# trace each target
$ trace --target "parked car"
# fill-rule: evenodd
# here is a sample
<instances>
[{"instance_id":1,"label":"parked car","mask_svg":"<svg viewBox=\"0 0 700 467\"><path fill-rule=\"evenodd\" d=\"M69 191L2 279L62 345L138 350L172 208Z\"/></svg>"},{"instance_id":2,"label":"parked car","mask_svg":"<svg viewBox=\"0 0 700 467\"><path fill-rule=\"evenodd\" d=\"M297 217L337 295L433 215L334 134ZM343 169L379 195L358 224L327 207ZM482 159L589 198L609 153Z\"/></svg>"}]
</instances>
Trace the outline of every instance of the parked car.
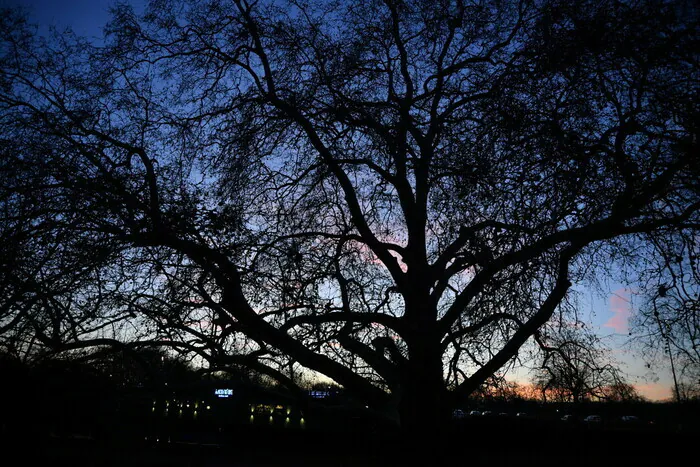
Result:
<instances>
[{"instance_id":1,"label":"parked car","mask_svg":"<svg viewBox=\"0 0 700 467\"><path fill-rule=\"evenodd\" d=\"M601 423L602 421L602 417L598 415L588 415L590 416L586 416L583 420L584 422L593 424L594 423Z\"/></svg>"},{"instance_id":2,"label":"parked car","mask_svg":"<svg viewBox=\"0 0 700 467\"><path fill-rule=\"evenodd\" d=\"M488 410L483 412L482 411L482 416L492 416L493 414L493 412Z\"/></svg>"},{"instance_id":3,"label":"parked car","mask_svg":"<svg viewBox=\"0 0 700 467\"><path fill-rule=\"evenodd\" d=\"M468 414L471 416L480 416L481 414L481 412L477 410L473 410Z\"/></svg>"},{"instance_id":4,"label":"parked car","mask_svg":"<svg viewBox=\"0 0 700 467\"><path fill-rule=\"evenodd\" d=\"M574 422L578 419L577 418L575 415L571 414L567 414L561 417L561 421L568 422Z\"/></svg>"},{"instance_id":5,"label":"parked car","mask_svg":"<svg viewBox=\"0 0 700 467\"><path fill-rule=\"evenodd\" d=\"M631 415L621 416L621 421L627 423L636 423L640 421L640 419L636 416Z\"/></svg>"},{"instance_id":6,"label":"parked car","mask_svg":"<svg viewBox=\"0 0 700 467\"><path fill-rule=\"evenodd\" d=\"M461 409L457 409L453 411L452 416L453 419L462 419L466 417L466 413L462 410Z\"/></svg>"}]
</instances>

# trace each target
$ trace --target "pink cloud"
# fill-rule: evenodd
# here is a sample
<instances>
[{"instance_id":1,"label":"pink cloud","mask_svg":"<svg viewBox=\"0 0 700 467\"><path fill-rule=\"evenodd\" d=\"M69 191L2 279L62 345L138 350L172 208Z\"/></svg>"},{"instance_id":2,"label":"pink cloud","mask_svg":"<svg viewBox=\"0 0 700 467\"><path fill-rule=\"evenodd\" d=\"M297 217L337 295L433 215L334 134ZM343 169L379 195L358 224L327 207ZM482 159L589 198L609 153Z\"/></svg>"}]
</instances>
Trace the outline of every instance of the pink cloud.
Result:
<instances>
[{"instance_id":1,"label":"pink cloud","mask_svg":"<svg viewBox=\"0 0 700 467\"><path fill-rule=\"evenodd\" d=\"M626 334L628 331L628 320L632 313L631 300L630 301L631 294L630 290L623 288L613 291L609 304L609 311L614 315L602 326L612 328L616 333Z\"/></svg>"},{"instance_id":2,"label":"pink cloud","mask_svg":"<svg viewBox=\"0 0 700 467\"><path fill-rule=\"evenodd\" d=\"M374 253L368 245L364 243L359 243L359 252L364 261L369 264L373 264L383 266L384 264ZM389 252L393 257L397 259L399 266L403 272L407 272L407 265L403 261L400 254L395 251L391 250ZM390 237L385 238L380 240L384 242L398 244L398 240Z\"/></svg>"}]
</instances>

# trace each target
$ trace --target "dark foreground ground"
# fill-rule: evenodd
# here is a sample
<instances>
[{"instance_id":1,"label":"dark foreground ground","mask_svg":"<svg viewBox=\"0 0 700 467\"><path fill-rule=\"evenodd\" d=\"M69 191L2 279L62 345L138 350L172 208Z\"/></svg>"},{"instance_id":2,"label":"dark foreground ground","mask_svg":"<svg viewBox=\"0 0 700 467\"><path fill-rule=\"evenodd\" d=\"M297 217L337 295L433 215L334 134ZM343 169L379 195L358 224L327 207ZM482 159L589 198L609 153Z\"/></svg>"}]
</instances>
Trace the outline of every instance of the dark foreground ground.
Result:
<instances>
[{"instance_id":1,"label":"dark foreground ground","mask_svg":"<svg viewBox=\"0 0 700 467\"><path fill-rule=\"evenodd\" d=\"M245 427L218 437L191 439L139 439L126 433L94 439L73 435L25 436L20 432L6 432L3 441L0 464L7 467L31 465L54 466L168 466L176 467L205 466L257 467L262 466L371 466L414 465L424 466L499 465L581 466L695 465L700 444L700 433L694 430L672 429L654 429L647 426L617 427L593 427L580 424L572 425L526 421L500 421L465 421L446 428L418 453L419 441L407 442L400 433L363 430L326 430L282 431Z\"/></svg>"}]
</instances>

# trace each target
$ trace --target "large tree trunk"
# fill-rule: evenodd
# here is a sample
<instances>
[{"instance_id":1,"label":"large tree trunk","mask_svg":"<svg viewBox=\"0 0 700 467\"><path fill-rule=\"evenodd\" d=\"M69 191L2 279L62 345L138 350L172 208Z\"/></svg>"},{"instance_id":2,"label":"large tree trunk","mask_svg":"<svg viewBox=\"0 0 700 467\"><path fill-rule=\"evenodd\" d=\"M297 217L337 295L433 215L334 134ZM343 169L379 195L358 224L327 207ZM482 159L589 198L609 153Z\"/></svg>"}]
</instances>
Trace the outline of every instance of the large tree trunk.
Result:
<instances>
[{"instance_id":1,"label":"large tree trunk","mask_svg":"<svg viewBox=\"0 0 700 467\"><path fill-rule=\"evenodd\" d=\"M427 339L422 339L414 342L410 347L410 359L403 373L401 398L399 404L399 411L401 426L407 448L406 455L425 456L434 459L441 454L438 441L444 433L449 419L449 410L447 394L443 382L443 375L442 362L437 343Z\"/></svg>"}]
</instances>

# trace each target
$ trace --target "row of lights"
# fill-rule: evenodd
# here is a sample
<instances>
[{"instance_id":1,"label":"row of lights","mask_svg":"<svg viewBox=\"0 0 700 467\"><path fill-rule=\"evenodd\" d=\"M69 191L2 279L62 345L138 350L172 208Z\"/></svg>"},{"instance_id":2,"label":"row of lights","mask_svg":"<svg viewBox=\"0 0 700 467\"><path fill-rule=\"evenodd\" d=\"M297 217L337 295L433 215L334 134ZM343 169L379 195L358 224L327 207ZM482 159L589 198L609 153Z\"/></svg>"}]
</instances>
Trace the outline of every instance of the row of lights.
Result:
<instances>
[{"instance_id":1,"label":"row of lights","mask_svg":"<svg viewBox=\"0 0 700 467\"><path fill-rule=\"evenodd\" d=\"M281 409L286 412L285 427L289 426L291 422L290 418L291 408L278 405L277 406L261 404L255 405L251 404L250 407L251 414L249 420L252 425L255 419L254 412L255 414L256 409L262 409L266 411L269 407L269 424L273 424L274 420L273 415L276 409ZM200 402L196 401L192 404L189 401L185 402L180 402L173 399L172 404L177 408L179 408L178 415L181 418L183 414L183 408L190 408L190 406L194 404L193 418L196 419L198 414L197 409L199 408ZM166 400L165 403L166 406L164 415L168 415L171 403L170 401ZM302 415L299 421L301 429L305 427L305 421ZM158 403L155 399L153 402L152 411L154 413ZM211 410L211 406L206 404L206 410ZM206 402L202 401L202 405Z\"/></svg>"},{"instance_id":2,"label":"row of lights","mask_svg":"<svg viewBox=\"0 0 700 467\"><path fill-rule=\"evenodd\" d=\"M180 417L182 417L184 407L185 408L190 408L191 404L189 401L185 402L180 402L173 400L173 404L175 408L179 408L178 415ZM192 405L194 405L193 416L196 419L198 415L197 411L200 405L199 401L195 401ZM165 403L166 408L164 414L166 417L169 413L170 407L170 401L166 400ZM152 413L155 413L157 402L156 400L153 400ZM206 410L211 410L211 405L205 405ZM203 406L204 401L201 402Z\"/></svg>"},{"instance_id":3,"label":"row of lights","mask_svg":"<svg viewBox=\"0 0 700 467\"><path fill-rule=\"evenodd\" d=\"M285 419L284 424L285 428L289 427L291 423L290 417L288 415ZM299 419L299 424L300 428L305 428L305 421L303 417ZM249 420L250 424L254 424L255 420L255 418L254 414L250 414ZM274 423L274 419L272 415L270 415L268 419L268 423L271 425L275 424Z\"/></svg>"},{"instance_id":4,"label":"row of lights","mask_svg":"<svg viewBox=\"0 0 700 467\"><path fill-rule=\"evenodd\" d=\"M256 409L259 414L264 411L267 412L269 408L269 413L268 422L270 425L274 424L274 416L275 410L282 410L286 412L286 417L284 423L285 428L290 426L291 422L290 416L291 412L291 408L287 406L286 408L282 405L272 406L274 405L260 404L255 405L250 403L250 410L251 414L249 418L250 424L254 424L255 420L255 415ZM305 421L302 415L299 421L299 425L301 428L305 428Z\"/></svg>"}]
</instances>

